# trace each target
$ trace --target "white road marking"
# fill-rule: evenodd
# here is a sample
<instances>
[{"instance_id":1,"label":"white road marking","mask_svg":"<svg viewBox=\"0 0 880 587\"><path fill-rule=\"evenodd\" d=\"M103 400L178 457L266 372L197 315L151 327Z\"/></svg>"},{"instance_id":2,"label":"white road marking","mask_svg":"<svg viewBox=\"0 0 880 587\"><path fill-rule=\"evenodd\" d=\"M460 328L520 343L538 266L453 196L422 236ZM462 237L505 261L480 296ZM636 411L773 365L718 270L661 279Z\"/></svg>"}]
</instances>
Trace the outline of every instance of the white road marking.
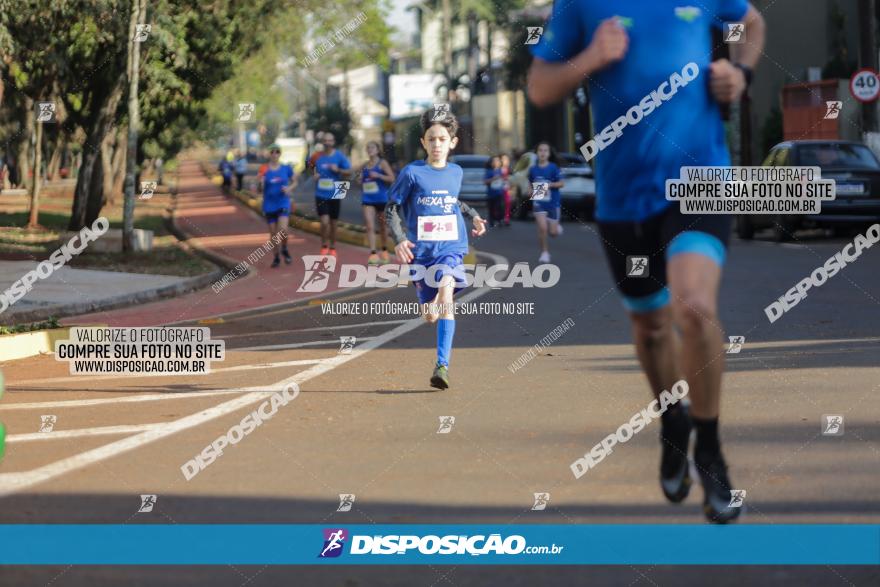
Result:
<instances>
[{"instance_id":1,"label":"white road marking","mask_svg":"<svg viewBox=\"0 0 880 587\"><path fill-rule=\"evenodd\" d=\"M228 349L227 352L238 351L254 351L277 350L282 350L305 347L317 345L339 344L339 339L324 340L296 343L268 345ZM362 341L371 341L379 337L357 337L358 344ZM421 318L407 320L407 322L414 320L421 321Z\"/></svg>"},{"instance_id":2,"label":"white road marking","mask_svg":"<svg viewBox=\"0 0 880 587\"><path fill-rule=\"evenodd\" d=\"M89 382L99 380L124 379L136 379L150 377L145 375L138 376L126 375L110 375L92 376L81 375L77 376L37 379L14 382L14 386L36 384L60 383L73 382L83 382L87 377ZM314 364L320 362L320 359L308 359L304 360L296 360L273 363L262 363L245 365L215 369L211 369L207 375L218 373L259 369L273 368ZM24 391L35 391L33 390L7 390L13 393ZM240 349L230 349L233 350L242 350Z\"/></svg>"},{"instance_id":3,"label":"white road marking","mask_svg":"<svg viewBox=\"0 0 880 587\"><path fill-rule=\"evenodd\" d=\"M347 324L332 326L313 327L293 330L271 331L260 332L256 334L252 333L229 335L224 335L222 339L227 340L231 338L252 337L258 335L289 334L295 334L305 332L347 329L363 327L380 326L403 323L412 318L405 319L367 322L365 323ZM325 316L335 316L330 313ZM243 350L241 349L231 349L234 350Z\"/></svg>"},{"instance_id":4,"label":"white road marking","mask_svg":"<svg viewBox=\"0 0 880 587\"><path fill-rule=\"evenodd\" d=\"M33 441L38 440L50 440L74 438L102 435L110 435L129 434L137 432L142 432L162 425L162 423L155 423L153 424L129 425L122 425L81 429L59 430L54 430L51 432L42 432L11 435L7 436L6 440L8 443Z\"/></svg>"},{"instance_id":5,"label":"white road marking","mask_svg":"<svg viewBox=\"0 0 880 587\"><path fill-rule=\"evenodd\" d=\"M116 456L239 410L244 407L270 397L290 384L295 383L301 387L306 382L350 361L360 357L370 351L424 324L424 319L414 318L378 336L371 338L348 354L339 354L291 377L282 380L264 389L253 388L250 393L174 421L157 426L143 432L26 472L0 474L0 497L12 494L82 468ZM460 302L468 302L491 292L491 288L483 287L472 291L460 298ZM506 263L507 259L498 255L481 253L492 258L495 263Z\"/></svg>"},{"instance_id":6,"label":"white road marking","mask_svg":"<svg viewBox=\"0 0 880 587\"><path fill-rule=\"evenodd\" d=\"M109 398L53 401L18 403L6 403L0 404L0 410L33 409L39 409L53 407L63 408L72 407L84 407L108 404L129 403L173 399L188 399L238 393L242 393L242 390L233 390L194 392L174 393L175 392L126 396Z\"/></svg>"}]
</instances>

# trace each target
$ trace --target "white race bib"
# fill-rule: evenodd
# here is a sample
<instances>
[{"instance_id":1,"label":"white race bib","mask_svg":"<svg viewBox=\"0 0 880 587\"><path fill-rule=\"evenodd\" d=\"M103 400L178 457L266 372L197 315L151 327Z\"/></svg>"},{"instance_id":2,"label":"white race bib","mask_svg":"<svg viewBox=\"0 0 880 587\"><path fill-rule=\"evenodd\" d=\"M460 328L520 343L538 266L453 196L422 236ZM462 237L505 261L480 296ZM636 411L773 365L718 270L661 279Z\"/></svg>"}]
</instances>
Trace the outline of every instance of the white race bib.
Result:
<instances>
[{"instance_id":1,"label":"white race bib","mask_svg":"<svg viewBox=\"0 0 880 587\"><path fill-rule=\"evenodd\" d=\"M331 178L321 178L318 182L319 189L326 190L333 190L335 186L334 185L334 180Z\"/></svg>"},{"instance_id":2,"label":"white race bib","mask_svg":"<svg viewBox=\"0 0 880 587\"><path fill-rule=\"evenodd\" d=\"M504 181L500 179L496 179L491 182L490 187L494 190L502 190L504 187Z\"/></svg>"},{"instance_id":3,"label":"white race bib","mask_svg":"<svg viewBox=\"0 0 880 587\"><path fill-rule=\"evenodd\" d=\"M419 216L417 237L419 241L457 241L459 237L458 232L457 214L433 216Z\"/></svg>"},{"instance_id":4,"label":"white race bib","mask_svg":"<svg viewBox=\"0 0 880 587\"><path fill-rule=\"evenodd\" d=\"M373 181L368 182L364 182L363 187L363 193L368 194L375 194L379 192L378 182Z\"/></svg>"}]
</instances>

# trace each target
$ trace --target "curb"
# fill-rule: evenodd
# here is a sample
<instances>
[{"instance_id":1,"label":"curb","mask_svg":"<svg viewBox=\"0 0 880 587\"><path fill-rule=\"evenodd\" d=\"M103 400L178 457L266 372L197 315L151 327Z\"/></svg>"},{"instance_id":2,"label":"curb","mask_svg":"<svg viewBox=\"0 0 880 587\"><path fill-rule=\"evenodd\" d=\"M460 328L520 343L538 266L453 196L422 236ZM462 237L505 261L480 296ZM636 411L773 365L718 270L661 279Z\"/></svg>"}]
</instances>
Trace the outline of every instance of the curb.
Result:
<instances>
[{"instance_id":1,"label":"curb","mask_svg":"<svg viewBox=\"0 0 880 587\"><path fill-rule=\"evenodd\" d=\"M0 354L4 361L15 360L37 355L43 353L54 353L54 343L59 340L65 340L69 338L72 326L60 328L0 336ZM89 326L103 327L107 325L99 324Z\"/></svg>"},{"instance_id":2,"label":"curb","mask_svg":"<svg viewBox=\"0 0 880 587\"><path fill-rule=\"evenodd\" d=\"M365 227L337 220L336 241L360 247L367 247ZM320 222L312 217L307 216L295 208L290 219L290 224L292 228L320 236ZM263 215L261 211L261 199L246 191L232 190L232 196L240 202L251 209L262 219Z\"/></svg>"}]
</instances>

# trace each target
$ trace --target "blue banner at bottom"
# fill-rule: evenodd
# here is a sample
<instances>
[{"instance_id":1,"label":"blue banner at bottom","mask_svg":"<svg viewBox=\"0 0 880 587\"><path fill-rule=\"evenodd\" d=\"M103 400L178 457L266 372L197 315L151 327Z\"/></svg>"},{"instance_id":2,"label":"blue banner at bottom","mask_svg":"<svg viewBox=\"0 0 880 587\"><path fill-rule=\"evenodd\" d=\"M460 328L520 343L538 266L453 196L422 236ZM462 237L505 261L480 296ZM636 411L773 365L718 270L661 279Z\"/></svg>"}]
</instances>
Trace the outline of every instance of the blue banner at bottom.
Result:
<instances>
[{"instance_id":1,"label":"blue banner at bottom","mask_svg":"<svg viewBox=\"0 0 880 587\"><path fill-rule=\"evenodd\" d=\"M0 525L0 564L29 565L57 564L104 565L192 565L247 564L300 565L361 564L452 565L472 564L611 565L880 565L880 525L750 525L728 526L690 525L301 525L54 525Z\"/></svg>"}]
</instances>

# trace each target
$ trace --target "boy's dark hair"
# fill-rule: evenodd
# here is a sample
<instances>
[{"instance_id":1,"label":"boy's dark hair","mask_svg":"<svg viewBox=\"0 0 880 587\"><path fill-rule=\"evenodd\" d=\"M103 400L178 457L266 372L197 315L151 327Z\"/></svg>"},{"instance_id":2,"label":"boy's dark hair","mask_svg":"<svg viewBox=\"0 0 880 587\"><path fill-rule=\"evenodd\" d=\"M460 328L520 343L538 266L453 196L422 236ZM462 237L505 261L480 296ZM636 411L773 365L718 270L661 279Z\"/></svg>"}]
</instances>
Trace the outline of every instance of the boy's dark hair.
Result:
<instances>
[{"instance_id":1,"label":"boy's dark hair","mask_svg":"<svg viewBox=\"0 0 880 587\"><path fill-rule=\"evenodd\" d=\"M420 119L421 136L424 136L428 129L434 125L438 124L446 128L451 137L456 137L459 127L458 121L454 114L448 109L440 109L433 107L423 113Z\"/></svg>"}]
</instances>

